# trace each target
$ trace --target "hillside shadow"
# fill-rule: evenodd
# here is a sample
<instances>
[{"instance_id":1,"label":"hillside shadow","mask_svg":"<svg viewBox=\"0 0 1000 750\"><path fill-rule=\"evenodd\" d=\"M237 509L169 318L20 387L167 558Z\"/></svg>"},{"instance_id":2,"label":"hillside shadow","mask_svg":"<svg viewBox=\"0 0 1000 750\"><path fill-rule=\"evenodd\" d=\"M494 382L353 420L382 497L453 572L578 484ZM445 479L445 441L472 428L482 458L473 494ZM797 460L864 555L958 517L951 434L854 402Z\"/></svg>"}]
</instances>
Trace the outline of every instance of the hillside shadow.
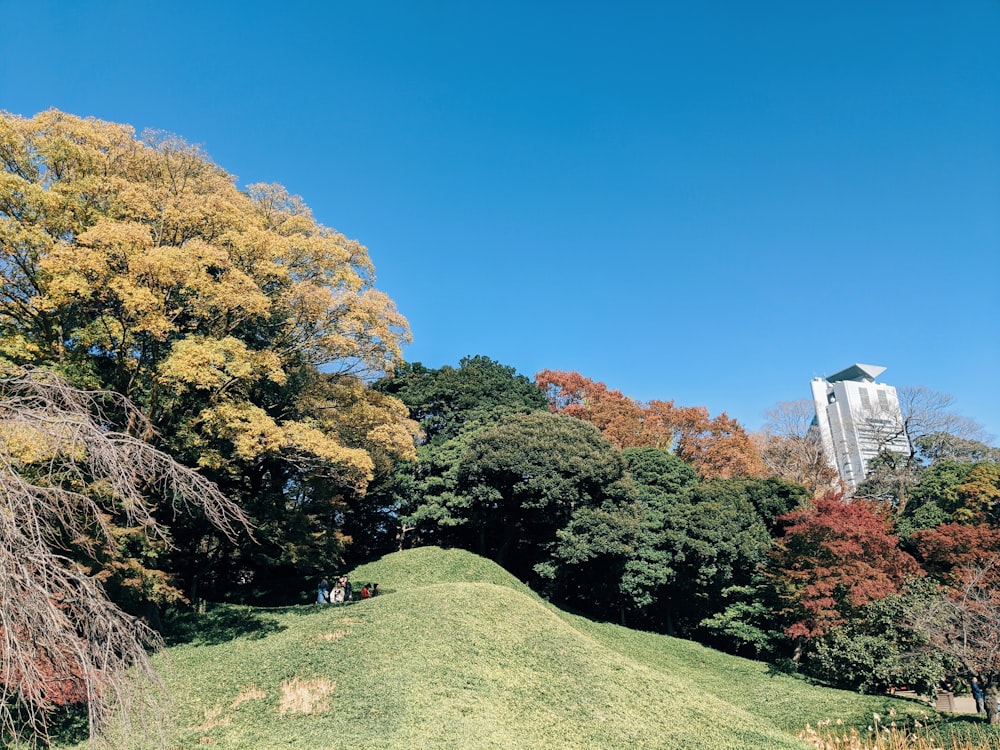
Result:
<instances>
[{"instance_id":1,"label":"hillside shadow","mask_svg":"<svg viewBox=\"0 0 1000 750\"><path fill-rule=\"evenodd\" d=\"M266 616L261 610L240 606L218 604L209 606L206 612L199 613L193 610L174 610L166 613L162 620L161 634L167 646L171 646L183 644L214 645L241 638L247 638L256 640L286 629L276 618Z\"/></svg>"}]
</instances>

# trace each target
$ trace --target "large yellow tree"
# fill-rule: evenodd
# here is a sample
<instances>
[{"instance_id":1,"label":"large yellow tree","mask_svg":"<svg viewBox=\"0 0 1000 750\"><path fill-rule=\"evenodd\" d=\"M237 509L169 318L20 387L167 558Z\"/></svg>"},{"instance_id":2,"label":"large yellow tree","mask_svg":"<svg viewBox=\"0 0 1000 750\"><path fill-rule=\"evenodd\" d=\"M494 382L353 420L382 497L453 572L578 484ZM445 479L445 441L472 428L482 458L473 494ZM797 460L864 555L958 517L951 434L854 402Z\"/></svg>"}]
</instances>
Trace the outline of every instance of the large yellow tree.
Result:
<instances>
[{"instance_id":1,"label":"large yellow tree","mask_svg":"<svg viewBox=\"0 0 1000 750\"><path fill-rule=\"evenodd\" d=\"M395 400L371 397L359 383L392 370L401 360L401 346L409 340L408 325L387 296L375 288L373 267L365 246L317 223L303 202L278 185L253 185L244 190L200 149L163 133L136 135L132 127L50 110L29 119L0 112L0 358L12 364L50 367L80 386L112 389L133 400L158 431L160 444L189 464L198 464L232 494L243 493L266 530L271 522L271 562L291 546L279 528L290 509L312 515L300 534L319 556L335 560L342 543L336 523L346 498L365 490L378 455L409 455L415 427ZM193 529L187 532L190 549L212 550L212 542Z\"/></svg>"}]
</instances>

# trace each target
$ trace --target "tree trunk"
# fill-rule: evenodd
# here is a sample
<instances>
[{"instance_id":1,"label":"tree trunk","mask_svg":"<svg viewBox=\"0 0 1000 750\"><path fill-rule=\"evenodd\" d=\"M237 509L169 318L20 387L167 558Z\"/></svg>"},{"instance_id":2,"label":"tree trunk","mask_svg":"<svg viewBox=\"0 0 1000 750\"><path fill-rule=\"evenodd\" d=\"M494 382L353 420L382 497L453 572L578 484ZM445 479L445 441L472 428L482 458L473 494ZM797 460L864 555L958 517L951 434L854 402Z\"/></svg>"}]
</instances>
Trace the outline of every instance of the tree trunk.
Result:
<instances>
[{"instance_id":1,"label":"tree trunk","mask_svg":"<svg viewBox=\"0 0 1000 750\"><path fill-rule=\"evenodd\" d=\"M985 705L988 723L992 725L996 725L1000 724L1000 712L998 712L998 696L996 687L991 685L985 691Z\"/></svg>"},{"instance_id":2,"label":"tree trunk","mask_svg":"<svg viewBox=\"0 0 1000 750\"><path fill-rule=\"evenodd\" d=\"M792 662L796 664L800 663L803 652L803 648L802 641L798 640L795 644L793 653L792 658Z\"/></svg>"}]
</instances>

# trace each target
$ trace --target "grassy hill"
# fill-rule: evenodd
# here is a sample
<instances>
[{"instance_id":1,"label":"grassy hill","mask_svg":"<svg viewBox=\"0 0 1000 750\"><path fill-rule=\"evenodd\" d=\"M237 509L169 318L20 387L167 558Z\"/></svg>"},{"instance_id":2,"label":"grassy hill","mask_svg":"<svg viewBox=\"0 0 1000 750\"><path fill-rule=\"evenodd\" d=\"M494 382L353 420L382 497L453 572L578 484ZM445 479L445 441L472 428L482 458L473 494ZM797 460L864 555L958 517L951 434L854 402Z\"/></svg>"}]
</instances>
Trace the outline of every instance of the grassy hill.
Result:
<instances>
[{"instance_id":1,"label":"grassy hill","mask_svg":"<svg viewBox=\"0 0 1000 750\"><path fill-rule=\"evenodd\" d=\"M379 581L383 596L342 607L309 605L279 609L217 608L156 660L174 700L169 747L237 749L416 748L663 748L682 750L806 748L794 735L807 723L838 719L864 726L874 713L920 711L915 703L818 688L786 675L769 675L766 665L728 656L685 641L591 621L558 611L491 562L461 551L424 548L394 554L353 571L352 581Z\"/></svg>"}]
</instances>

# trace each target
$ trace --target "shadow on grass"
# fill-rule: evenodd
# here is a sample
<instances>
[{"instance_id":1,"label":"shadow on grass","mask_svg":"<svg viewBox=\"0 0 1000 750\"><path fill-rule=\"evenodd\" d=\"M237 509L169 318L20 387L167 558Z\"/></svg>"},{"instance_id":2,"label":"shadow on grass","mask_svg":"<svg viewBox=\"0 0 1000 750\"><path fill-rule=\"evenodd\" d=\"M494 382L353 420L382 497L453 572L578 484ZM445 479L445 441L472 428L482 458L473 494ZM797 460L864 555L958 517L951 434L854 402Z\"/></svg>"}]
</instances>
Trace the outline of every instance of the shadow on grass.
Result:
<instances>
[{"instance_id":1,"label":"shadow on grass","mask_svg":"<svg viewBox=\"0 0 1000 750\"><path fill-rule=\"evenodd\" d=\"M11 726L4 726L0 732L0 748L42 748L52 746L65 746L76 745L86 742L89 736L89 722L86 704L78 703L67 706L57 706L43 717L44 727L41 734L48 737L36 735L31 728L31 718L22 705L11 703L6 706L11 716ZM20 742L11 733L11 728L15 728ZM35 715L33 719L38 720L39 716Z\"/></svg>"},{"instance_id":2,"label":"shadow on grass","mask_svg":"<svg viewBox=\"0 0 1000 750\"><path fill-rule=\"evenodd\" d=\"M218 604L209 606L205 612L199 613L192 610L173 610L166 613L162 620L162 636L168 646L183 644L214 645L240 638L260 639L285 629L275 618L268 617L263 610L235 605Z\"/></svg>"}]
</instances>

